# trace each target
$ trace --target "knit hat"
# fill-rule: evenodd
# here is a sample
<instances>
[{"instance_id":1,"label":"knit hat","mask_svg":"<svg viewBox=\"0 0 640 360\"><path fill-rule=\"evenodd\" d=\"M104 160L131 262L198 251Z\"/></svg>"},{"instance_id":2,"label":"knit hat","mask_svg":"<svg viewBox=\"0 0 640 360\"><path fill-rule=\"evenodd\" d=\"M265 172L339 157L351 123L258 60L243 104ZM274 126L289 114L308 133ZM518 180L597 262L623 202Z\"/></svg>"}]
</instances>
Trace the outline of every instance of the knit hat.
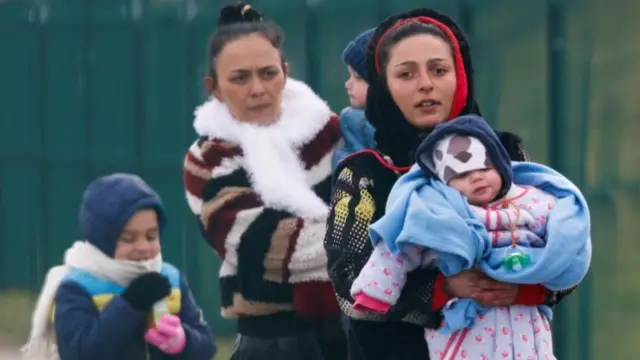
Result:
<instances>
[{"instance_id":1,"label":"knit hat","mask_svg":"<svg viewBox=\"0 0 640 360\"><path fill-rule=\"evenodd\" d=\"M352 68L357 74L368 82L368 78L366 68L366 52L367 46L371 37L375 31L375 28L371 28L357 35L343 50L342 57L343 62Z\"/></svg>"},{"instance_id":2,"label":"knit hat","mask_svg":"<svg viewBox=\"0 0 640 360\"><path fill-rule=\"evenodd\" d=\"M156 211L158 218L158 222L160 233L166 227L166 215L161 199L155 191L137 175L122 173L117 173L98 178L89 184L85 191L79 214L79 220L80 230L83 238L109 256L113 256L118 238L124 227L134 213L142 209L152 209Z\"/></svg>"},{"instance_id":3,"label":"knit hat","mask_svg":"<svg viewBox=\"0 0 640 360\"><path fill-rule=\"evenodd\" d=\"M437 177L446 183L455 177L465 172L493 167L499 172L503 182L498 197L504 196L511 186L513 177L509 155L495 132L484 119L476 115L466 115L436 126L420 145L416 153L416 160L418 164L426 173Z\"/></svg>"}]
</instances>

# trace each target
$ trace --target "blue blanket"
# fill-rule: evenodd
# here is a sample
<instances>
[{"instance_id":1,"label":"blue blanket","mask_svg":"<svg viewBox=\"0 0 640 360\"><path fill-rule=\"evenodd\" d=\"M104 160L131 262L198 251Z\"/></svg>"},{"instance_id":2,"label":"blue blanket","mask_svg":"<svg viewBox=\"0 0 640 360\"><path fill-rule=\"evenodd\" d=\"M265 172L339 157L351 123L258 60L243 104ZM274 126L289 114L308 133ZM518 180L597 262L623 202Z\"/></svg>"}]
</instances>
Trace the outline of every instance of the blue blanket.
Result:
<instances>
[{"instance_id":1,"label":"blue blanket","mask_svg":"<svg viewBox=\"0 0 640 360\"><path fill-rule=\"evenodd\" d=\"M477 220L464 197L459 192L436 179L427 176L416 166L398 180L388 198L385 216L370 226L371 238L374 244L383 240L391 251L397 254L405 244L413 244L436 251L438 255L438 266L443 275L450 276L475 267L479 268L490 277L498 281L519 284L541 284L553 291L571 288L576 285L586 276L591 260L590 216L587 204L578 188L564 176L550 168L541 164L513 162L514 184L534 186L559 198L548 217L546 246L542 248L518 247L519 251L530 256L531 263L519 272L507 270L502 266L506 248L492 248L490 238L484 224ZM461 299L444 310L446 324L443 331L450 332L473 326L476 316L489 311L471 299ZM542 305L541 309L550 319L552 310Z\"/></svg>"}]
</instances>

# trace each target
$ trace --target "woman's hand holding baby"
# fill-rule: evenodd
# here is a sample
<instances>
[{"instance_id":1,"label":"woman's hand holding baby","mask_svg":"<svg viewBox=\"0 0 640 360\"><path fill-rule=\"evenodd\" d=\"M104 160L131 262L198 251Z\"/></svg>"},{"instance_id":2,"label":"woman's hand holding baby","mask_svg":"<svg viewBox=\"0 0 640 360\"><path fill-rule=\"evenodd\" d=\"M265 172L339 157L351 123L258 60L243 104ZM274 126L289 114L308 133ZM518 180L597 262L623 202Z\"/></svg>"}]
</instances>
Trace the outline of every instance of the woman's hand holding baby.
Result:
<instances>
[{"instance_id":1,"label":"woman's hand holding baby","mask_svg":"<svg viewBox=\"0 0 640 360\"><path fill-rule=\"evenodd\" d=\"M518 285L514 284L502 283L489 278L479 270L471 269L447 278L444 283L444 290L450 297L467 298L471 298L475 300L483 306L508 306L512 304L518 293Z\"/></svg>"}]
</instances>

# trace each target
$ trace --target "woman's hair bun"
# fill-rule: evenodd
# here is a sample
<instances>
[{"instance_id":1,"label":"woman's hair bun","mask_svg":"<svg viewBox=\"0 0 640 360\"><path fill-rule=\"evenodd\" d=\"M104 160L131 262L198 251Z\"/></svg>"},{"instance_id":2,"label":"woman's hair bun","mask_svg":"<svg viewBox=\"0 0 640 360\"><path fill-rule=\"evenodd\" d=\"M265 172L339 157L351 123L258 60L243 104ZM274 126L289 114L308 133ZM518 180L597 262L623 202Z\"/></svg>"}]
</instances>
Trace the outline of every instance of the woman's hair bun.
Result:
<instances>
[{"instance_id":1,"label":"woman's hair bun","mask_svg":"<svg viewBox=\"0 0 640 360\"><path fill-rule=\"evenodd\" d=\"M218 26L230 25L236 23L261 22L263 19L262 15L256 10L249 5L243 2L236 3L238 4L224 6L220 11L220 15L218 21Z\"/></svg>"}]
</instances>

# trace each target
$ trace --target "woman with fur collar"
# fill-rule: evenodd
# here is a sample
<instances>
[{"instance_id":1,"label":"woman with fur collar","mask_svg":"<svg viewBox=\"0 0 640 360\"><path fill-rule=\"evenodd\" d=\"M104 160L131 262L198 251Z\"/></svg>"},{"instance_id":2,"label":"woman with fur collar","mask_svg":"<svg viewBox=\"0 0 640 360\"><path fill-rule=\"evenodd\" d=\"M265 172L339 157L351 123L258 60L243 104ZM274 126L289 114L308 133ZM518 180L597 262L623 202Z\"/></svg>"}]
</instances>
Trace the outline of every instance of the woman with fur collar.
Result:
<instances>
[{"instance_id":1,"label":"woman with fur collar","mask_svg":"<svg viewBox=\"0 0 640 360\"><path fill-rule=\"evenodd\" d=\"M184 164L184 180L188 204L199 221L205 239L221 258L220 288L223 317L237 319L238 338L232 359L338 360L346 357L344 336L341 332L338 307L327 271L327 260L323 245L331 186L331 158L340 140L339 121L324 102L304 83L287 77L288 67L281 53L282 32L275 24L263 21L261 15L247 4L225 6L221 11L218 26L211 40L209 76L204 80L212 98L196 109L194 126L199 138L189 149Z\"/></svg>"}]
</instances>

